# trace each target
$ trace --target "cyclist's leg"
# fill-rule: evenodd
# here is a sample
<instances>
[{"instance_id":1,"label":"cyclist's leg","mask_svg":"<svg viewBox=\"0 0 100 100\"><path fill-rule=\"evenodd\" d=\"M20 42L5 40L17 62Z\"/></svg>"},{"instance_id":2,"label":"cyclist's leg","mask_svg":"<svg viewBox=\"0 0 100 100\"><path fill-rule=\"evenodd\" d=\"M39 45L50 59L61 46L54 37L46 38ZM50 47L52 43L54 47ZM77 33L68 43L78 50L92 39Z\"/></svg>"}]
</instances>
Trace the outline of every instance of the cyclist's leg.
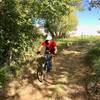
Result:
<instances>
[{"instance_id":1,"label":"cyclist's leg","mask_svg":"<svg viewBox=\"0 0 100 100\"><path fill-rule=\"evenodd\" d=\"M43 69L46 70L47 62L47 55L45 53L44 58L44 62Z\"/></svg>"},{"instance_id":2,"label":"cyclist's leg","mask_svg":"<svg viewBox=\"0 0 100 100\"><path fill-rule=\"evenodd\" d=\"M50 72L52 69L52 57L49 53L48 57L47 66L47 72Z\"/></svg>"},{"instance_id":3,"label":"cyclist's leg","mask_svg":"<svg viewBox=\"0 0 100 100\"><path fill-rule=\"evenodd\" d=\"M52 70L52 55L49 55L49 69Z\"/></svg>"},{"instance_id":4,"label":"cyclist's leg","mask_svg":"<svg viewBox=\"0 0 100 100\"><path fill-rule=\"evenodd\" d=\"M45 62L43 65L43 70L46 70L47 63Z\"/></svg>"},{"instance_id":5,"label":"cyclist's leg","mask_svg":"<svg viewBox=\"0 0 100 100\"><path fill-rule=\"evenodd\" d=\"M47 64L47 72L50 72L52 70L52 66L51 61L48 61Z\"/></svg>"},{"instance_id":6,"label":"cyclist's leg","mask_svg":"<svg viewBox=\"0 0 100 100\"><path fill-rule=\"evenodd\" d=\"M45 54L45 68L47 72L49 72L51 68L51 59L49 54ZM46 69L46 67L47 67L47 68Z\"/></svg>"}]
</instances>

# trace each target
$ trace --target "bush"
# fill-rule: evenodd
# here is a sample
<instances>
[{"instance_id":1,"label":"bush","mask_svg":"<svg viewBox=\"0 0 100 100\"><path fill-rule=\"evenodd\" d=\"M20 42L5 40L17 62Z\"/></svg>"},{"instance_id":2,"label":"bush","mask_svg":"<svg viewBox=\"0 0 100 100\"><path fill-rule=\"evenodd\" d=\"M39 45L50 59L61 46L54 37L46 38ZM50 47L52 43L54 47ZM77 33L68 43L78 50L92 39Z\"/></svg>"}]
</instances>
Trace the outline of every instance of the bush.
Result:
<instances>
[{"instance_id":1,"label":"bush","mask_svg":"<svg viewBox=\"0 0 100 100\"><path fill-rule=\"evenodd\" d=\"M93 67L96 75L95 75L98 82L100 82L100 56L98 59L94 60L94 64Z\"/></svg>"},{"instance_id":2,"label":"bush","mask_svg":"<svg viewBox=\"0 0 100 100\"><path fill-rule=\"evenodd\" d=\"M0 87L3 87L5 83L8 79L9 73L9 69L7 67L3 67L1 68L0 69Z\"/></svg>"},{"instance_id":3,"label":"bush","mask_svg":"<svg viewBox=\"0 0 100 100\"><path fill-rule=\"evenodd\" d=\"M96 47L95 48L91 48L86 54L84 58L84 63L89 66L93 65L94 64L94 60L98 59L100 56L100 48Z\"/></svg>"},{"instance_id":4,"label":"bush","mask_svg":"<svg viewBox=\"0 0 100 100\"><path fill-rule=\"evenodd\" d=\"M100 40L95 42L97 44L95 46L99 48L100 48Z\"/></svg>"}]
</instances>

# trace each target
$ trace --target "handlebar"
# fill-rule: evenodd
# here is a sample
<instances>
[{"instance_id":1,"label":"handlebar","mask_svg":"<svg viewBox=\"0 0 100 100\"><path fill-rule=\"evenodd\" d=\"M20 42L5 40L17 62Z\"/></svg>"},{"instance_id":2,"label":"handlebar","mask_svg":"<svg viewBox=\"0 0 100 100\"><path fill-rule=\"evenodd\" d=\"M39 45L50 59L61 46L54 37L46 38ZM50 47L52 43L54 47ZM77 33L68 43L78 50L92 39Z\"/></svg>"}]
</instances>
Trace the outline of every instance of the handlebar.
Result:
<instances>
[{"instance_id":1,"label":"handlebar","mask_svg":"<svg viewBox=\"0 0 100 100\"><path fill-rule=\"evenodd\" d=\"M42 55L40 51L35 52L40 55ZM51 54L53 56L56 56L58 54L52 54L49 52L48 54Z\"/></svg>"}]
</instances>

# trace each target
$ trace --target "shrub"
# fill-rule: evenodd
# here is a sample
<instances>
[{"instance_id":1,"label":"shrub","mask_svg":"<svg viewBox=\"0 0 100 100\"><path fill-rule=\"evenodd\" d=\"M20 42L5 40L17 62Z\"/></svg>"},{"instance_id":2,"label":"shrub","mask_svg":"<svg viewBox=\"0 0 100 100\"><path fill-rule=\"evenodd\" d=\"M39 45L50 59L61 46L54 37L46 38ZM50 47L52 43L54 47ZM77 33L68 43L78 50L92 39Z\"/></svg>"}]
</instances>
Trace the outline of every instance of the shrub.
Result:
<instances>
[{"instance_id":1,"label":"shrub","mask_svg":"<svg viewBox=\"0 0 100 100\"><path fill-rule=\"evenodd\" d=\"M100 48L96 47L94 48L89 49L89 50L86 54L84 58L84 62L85 64L90 66L94 64L94 60L98 59L100 56Z\"/></svg>"},{"instance_id":2,"label":"shrub","mask_svg":"<svg viewBox=\"0 0 100 100\"><path fill-rule=\"evenodd\" d=\"M9 71L7 67L4 67L0 68L0 87L3 87L8 78L9 74Z\"/></svg>"},{"instance_id":3,"label":"shrub","mask_svg":"<svg viewBox=\"0 0 100 100\"><path fill-rule=\"evenodd\" d=\"M99 48L100 48L100 40L95 42L97 44L95 46Z\"/></svg>"},{"instance_id":4,"label":"shrub","mask_svg":"<svg viewBox=\"0 0 100 100\"><path fill-rule=\"evenodd\" d=\"M96 78L99 83L100 81L100 56L98 59L94 60L94 65L93 66L95 73Z\"/></svg>"}]
</instances>

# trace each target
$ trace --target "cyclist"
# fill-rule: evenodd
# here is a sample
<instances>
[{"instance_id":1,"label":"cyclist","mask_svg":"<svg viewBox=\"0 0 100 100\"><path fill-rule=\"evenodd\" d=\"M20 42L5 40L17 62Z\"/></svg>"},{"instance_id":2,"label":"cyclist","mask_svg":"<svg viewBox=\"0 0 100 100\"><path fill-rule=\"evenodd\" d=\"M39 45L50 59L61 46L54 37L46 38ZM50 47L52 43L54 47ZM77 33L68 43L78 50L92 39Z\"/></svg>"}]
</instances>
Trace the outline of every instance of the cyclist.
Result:
<instances>
[{"instance_id":1,"label":"cyclist","mask_svg":"<svg viewBox=\"0 0 100 100\"><path fill-rule=\"evenodd\" d=\"M37 54L41 52L42 48L45 47L45 51L44 55L45 59L44 70L46 70L46 65L47 67L47 72L51 72L50 71L52 68L52 55L58 54L57 53L57 46L55 41L53 40L51 35L49 34L47 34L47 37L45 41L43 41L38 49L38 50Z\"/></svg>"}]
</instances>

